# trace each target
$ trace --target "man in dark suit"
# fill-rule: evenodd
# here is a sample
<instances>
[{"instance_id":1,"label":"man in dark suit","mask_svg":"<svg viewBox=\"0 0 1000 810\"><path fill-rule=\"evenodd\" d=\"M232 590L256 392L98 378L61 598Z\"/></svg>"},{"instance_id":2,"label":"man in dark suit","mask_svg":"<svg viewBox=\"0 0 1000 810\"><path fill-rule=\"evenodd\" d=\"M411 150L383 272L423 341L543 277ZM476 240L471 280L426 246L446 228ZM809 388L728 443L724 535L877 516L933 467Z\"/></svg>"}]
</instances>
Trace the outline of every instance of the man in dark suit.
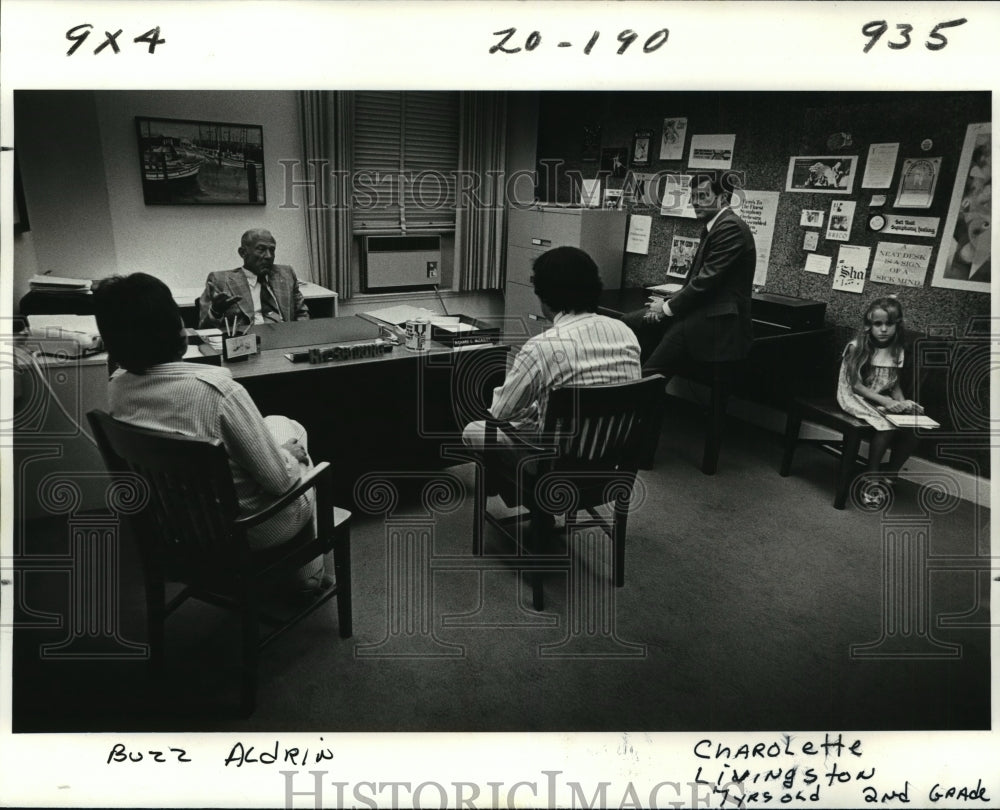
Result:
<instances>
[{"instance_id":1,"label":"man in dark suit","mask_svg":"<svg viewBox=\"0 0 1000 810\"><path fill-rule=\"evenodd\" d=\"M274 265L276 242L269 231L262 229L252 229L243 234L238 252L244 262L242 267L226 271L214 271L208 275L205 288L199 301L199 328L225 327L226 322L234 323L241 332L253 323L276 322L308 319L309 315L295 273L289 265Z\"/></svg>"},{"instance_id":2,"label":"man in dark suit","mask_svg":"<svg viewBox=\"0 0 1000 810\"><path fill-rule=\"evenodd\" d=\"M756 254L753 237L747 225L729 206L735 176L731 173L703 172L693 176L691 182L691 200L697 219L706 224L686 282L669 300L651 302L648 308L627 314L623 320L637 332L642 349L643 373L660 373L669 378L690 361L730 362L740 360L748 354L753 340L750 311Z\"/></svg>"}]
</instances>

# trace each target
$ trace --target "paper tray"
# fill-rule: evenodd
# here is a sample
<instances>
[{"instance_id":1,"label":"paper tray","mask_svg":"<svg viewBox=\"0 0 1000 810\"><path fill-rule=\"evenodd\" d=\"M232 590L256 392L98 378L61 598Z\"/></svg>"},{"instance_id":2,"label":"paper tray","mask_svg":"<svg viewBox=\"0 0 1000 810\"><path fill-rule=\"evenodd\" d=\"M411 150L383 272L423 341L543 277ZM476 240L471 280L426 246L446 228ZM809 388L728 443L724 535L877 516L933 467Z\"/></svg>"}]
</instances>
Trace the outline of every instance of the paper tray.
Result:
<instances>
[{"instance_id":1,"label":"paper tray","mask_svg":"<svg viewBox=\"0 0 1000 810\"><path fill-rule=\"evenodd\" d=\"M467 315L457 315L457 324L431 324L431 340L450 346L459 346L498 342L500 338L500 327L491 325Z\"/></svg>"}]
</instances>

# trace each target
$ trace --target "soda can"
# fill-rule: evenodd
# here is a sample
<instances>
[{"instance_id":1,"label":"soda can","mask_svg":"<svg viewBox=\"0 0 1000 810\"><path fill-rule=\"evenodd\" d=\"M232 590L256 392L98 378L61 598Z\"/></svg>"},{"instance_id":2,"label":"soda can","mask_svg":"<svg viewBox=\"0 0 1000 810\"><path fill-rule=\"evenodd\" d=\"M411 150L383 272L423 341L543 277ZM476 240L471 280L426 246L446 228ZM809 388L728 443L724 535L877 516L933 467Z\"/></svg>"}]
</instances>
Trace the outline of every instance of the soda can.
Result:
<instances>
[{"instance_id":1,"label":"soda can","mask_svg":"<svg viewBox=\"0 0 1000 810\"><path fill-rule=\"evenodd\" d=\"M422 351L427 349L428 344L430 337L430 321L426 318L416 318L418 319L408 320L405 325L405 345L408 350L417 351Z\"/></svg>"}]
</instances>

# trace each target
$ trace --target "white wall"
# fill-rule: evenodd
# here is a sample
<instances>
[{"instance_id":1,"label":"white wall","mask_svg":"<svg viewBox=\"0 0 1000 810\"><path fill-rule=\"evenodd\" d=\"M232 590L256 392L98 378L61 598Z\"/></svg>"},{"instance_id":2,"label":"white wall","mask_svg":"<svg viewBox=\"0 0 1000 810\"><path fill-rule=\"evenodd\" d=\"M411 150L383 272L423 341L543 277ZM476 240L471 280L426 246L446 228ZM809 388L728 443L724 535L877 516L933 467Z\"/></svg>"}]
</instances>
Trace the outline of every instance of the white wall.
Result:
<instances>
[{"instance_id":1,"label":"white wall","mask_svg":"<svg viewBox=\"0 0 1000 810\"><path fill-rule=\"evenodd\" d=\"M23 183L28 220L31 230L14 240L14 289L15 303L27 289L28 279L37 272L80 278L96 278L117 270L117 263L105 175L100 158L100 142L94 96L91 91L52 91L41 93L15 93L15 148Z\"/></svg>"},{"instance_id":2,"label":"white wall","mask_svg":"<svg viewBox=\"0 0 1000 810\"><path fill-rule=\"evenodd\" d=\"M278 160L300 158L301 148L295 92L193 91L60 91L56 93L20 92L15 115L15 133L31 226L31 238L15 244L15 301L20 300L32 272L51 270L53 274L85 278L140 271L156 275L173 287L200 287L209 271L240 266L237 250L241 233L252 226L270 229L278 242L277 261L294 266L301 278L311 278L302 210L279 208L284 198L284 171ZM192 119L263 125L267 205L147 206L143 202L134 116Z\"/></svg>"}]
</instances>

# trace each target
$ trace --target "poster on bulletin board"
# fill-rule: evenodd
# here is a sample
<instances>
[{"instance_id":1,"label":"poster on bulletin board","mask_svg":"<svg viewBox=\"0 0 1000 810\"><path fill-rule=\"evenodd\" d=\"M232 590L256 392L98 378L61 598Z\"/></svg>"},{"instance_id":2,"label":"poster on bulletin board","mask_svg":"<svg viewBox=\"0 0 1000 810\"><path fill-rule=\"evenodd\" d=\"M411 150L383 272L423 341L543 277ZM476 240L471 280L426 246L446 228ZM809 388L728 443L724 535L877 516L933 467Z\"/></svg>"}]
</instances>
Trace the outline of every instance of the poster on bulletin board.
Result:
<instances>
[{"instance_id":1,"label":"poster on bulletin board","mask_svg":"<svg viewBox=\"0 0 1000 810\"><path fill-rule=\"evenodd\" d=\"M735 134L721 134L717 135L692 135L688 163L688 168L722 169L731 169L732 164L735 140Z\"/></svg>"},{"instance_id":2,"label":"poster on bulletin board","mask_svg":"<svg viewBox=\"0 0 1000 810\"><path fill-rule=\"evenodd\" d=\"M659 156L660 160L681 160L683 156L683 149L686 137L687 125L687 118L664 118Z\"/></svg>"},{"instance_id":3,"label":"poster on bulletin board","mask_svg":"<svg viewBox=\"0 0 1000 810\"><path fill-rule=\"evenodd\" d=\"M847 194L851 193L858 166L858 155L848 156L794 156L790 158L786 178L786 191L808 193Z\"/></svg>"},{"instance_id":4,"label":"poster on bulletin board","mask_svg":"<svg viewBox=\"0 0 1000 810\"><path fill-rule=\"evenodd\" d=\"M903 168L900 175L900 182L895 202L895 208L929 208L932 203L940 171L941 157L930 158L908 159L904 161Z\"/></svg>"},{"instance_id":5,"label":"poster on bulletin board","mask_svg":"<svg viewBox=\"0 0 1000 810\"><path fill-rule=\"evenodd\" d=\"M896 143L880 143L872 144L869 149L864 174L862 180L862 188L890 188L900 143Z\"/></svg>"},{"instance_id":6,"label":"poster on bulletin board","mask_svg":"<svg viewBox=\"0 0 1000 810\"><path fill-rule=\"evenodd\" d=\"M828 240L845 242L849 240L852 228L853 219L856 207L856 202L851 200L838 200L831 204L830 216L826 236Z\"/></svg>"},{"instance_id":7,"label":"poster on bulletin board","mask_svg":"<svg viewBox=\"0 0 1000 810\"><path fill-rule=\"evenodd\" d=\"M753 285L763 286L766 282L779 198L779 191L754 191L739 189L734 192L732 199L732 207L748 226L753 236L756 247L757 257Z\"/></svg>"},{"instance_id":8,"label":"poster on bulletin board","mask_svg":"<svg viewBox=\"0 0 1000 810\"><path fill-rule=\"evenodd\" d=\"M872 282L919 288L923 286L929 264L932 247L928 245L916 245L887 242L878 242L869 278Z\"/></svg>"},{"instance_id":9,"label":"poster on bulletin board","mask_svg":"<svg viewBox=\"0 0 1000 810\"><path fill-rule=\"evenodd\" d=\"M665 174L660 214L666 216L674 216L693 219L697 216L691 203L690 174Z\"/></svg>"},{"instance_id":10,"label":"poster on bulletin board","mask_svg":"<svg viewBox=\"0 0 1000 810\"><path fill-rule=\"evenodd\" d=\"M931 284L935 286L986 293L990 292L991 270L991 222L992 210L991 179L991 123L971 123L967 129L942 239Z\"/></svg>"},{"instance_id":11,"label":"poster on bulletin board","mask_svg":"<svg viewBox=\"0 0 1000 810\"><path fill-rule=\"evenodd\" d=\"M839 249L832 288L840 291L856 293L863 293L865 285L866 275L870 252L870 248L866 246L850 245L842 245Z\"/></svg>"}]
</instances>

